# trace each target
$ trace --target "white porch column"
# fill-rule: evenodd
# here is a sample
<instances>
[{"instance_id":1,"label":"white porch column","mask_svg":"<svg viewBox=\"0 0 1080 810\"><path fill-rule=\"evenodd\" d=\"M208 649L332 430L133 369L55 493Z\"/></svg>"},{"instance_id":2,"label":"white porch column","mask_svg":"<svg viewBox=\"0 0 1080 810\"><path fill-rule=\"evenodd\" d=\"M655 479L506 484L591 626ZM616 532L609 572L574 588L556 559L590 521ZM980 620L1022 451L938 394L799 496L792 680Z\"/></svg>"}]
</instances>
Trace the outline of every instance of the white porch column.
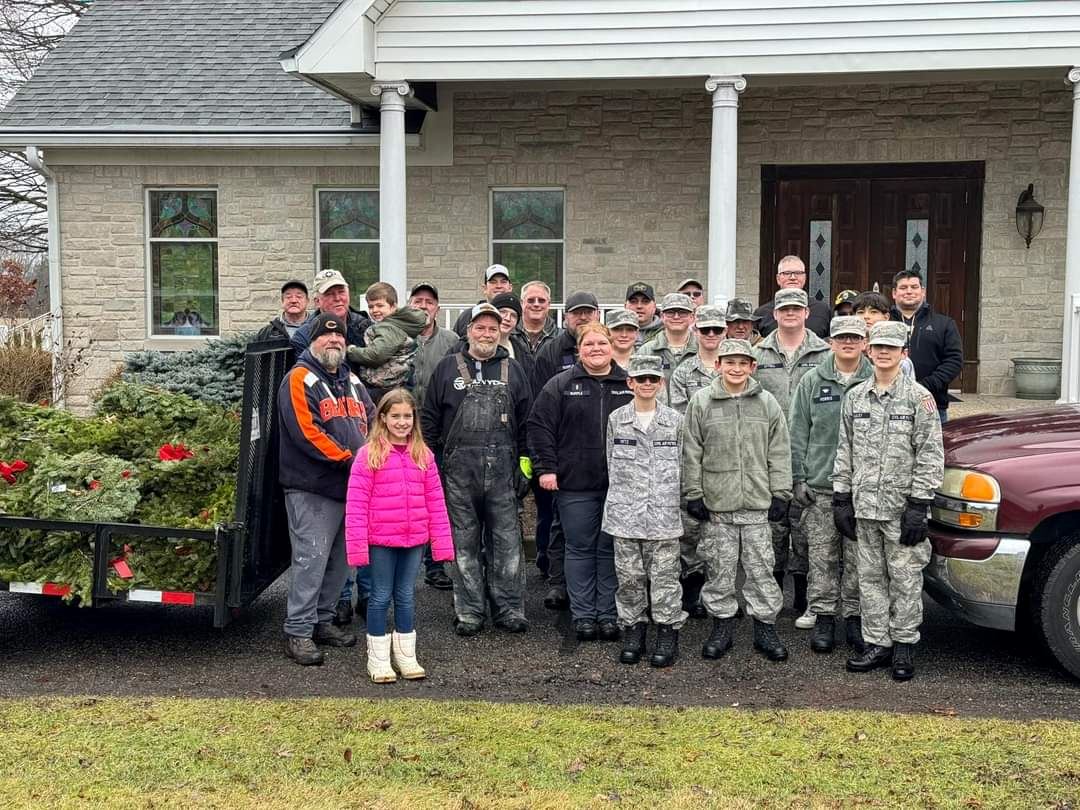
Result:
<instances>
[{"instance_id":1,"label":"white porch column","mask_svg":"<svg viewBox=\"0 0 1080 810\"><path fill-rule=\"evenodd\" d=\"M713 76L708 79L705 86L712 95L712 117L707 288L708 299L719 306L726 306L727 301L736 295L736 243L738 96L748 86L743 76Z\"/></svg>"},{"instance_id":2,"label":"white porch column","mask_svg":"<svg viewBox=\"0 0 1080 810\"><path fill-rule=\"evenodd\" d=\"M371 94L380 98L379 170L380 174L379 201L380 252L379 257L380 280L394 286L401 301L407 294L406 184L405 100L413 92L406 81L374 83L371 88Z\"/></svg>"},{"instance_id":3,"label":"white porch column","mask_svg":"<svg viewBox=\"0 0 1080 810\"><path fill-rule=\"evenodd\" d=\"M1062 359L1061 402L1080 403L1080 329L1077 324L1080 319L1080 67L1074 67L1067 75L1066 84L1072 84L1073 106L1067 211L1067 232Z\"/></svg>"}]
</instances>

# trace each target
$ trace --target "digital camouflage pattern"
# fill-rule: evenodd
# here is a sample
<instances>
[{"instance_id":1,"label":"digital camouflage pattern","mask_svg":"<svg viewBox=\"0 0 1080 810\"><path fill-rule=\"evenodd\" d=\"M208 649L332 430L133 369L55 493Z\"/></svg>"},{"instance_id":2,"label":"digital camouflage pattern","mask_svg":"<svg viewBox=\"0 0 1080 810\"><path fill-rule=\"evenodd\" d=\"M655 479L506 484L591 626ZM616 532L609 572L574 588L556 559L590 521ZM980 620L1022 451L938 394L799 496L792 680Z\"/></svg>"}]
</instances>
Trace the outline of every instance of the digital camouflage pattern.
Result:
<instances>
[{"instance_id":1,"label":"digital camouflage pattern","mask_svg":"<svg viewBox=\"0 0 1080 810\"><path fill-rule=\"evenodd\" d=\"M619 623L624 629L649 620L650 600L652 621L657 624L668 624L680 629L689 615L682 609L682 588L680 582L680 548L677 540L658 540L646 541L615 536L614 541L615 570L618 583L615 598Z\"/></svg>"},{"instance_id":2,"label":"digital camouflage pattern","mask_svg":"<svg viewBox=\"0 0 1080 810\"><path fill-rule=\"evenodd\" d=\"M846 618L860 614L860 598L858 574L858 549L856 541L841 537L835 526L831 503L832 490L813 487L812 491L815 501L803 511L802 530L807 539L809 555L807 596L809 609L813 615L841 615Z\"/></svg>"},{"instance_id":3,"label":"digital camouflage pattern","mask_svg":"<svg viewBox=\"0 0 1080 810\"><path fill-rule=\"evenodd\" d=\"M681 413L685 413L689 400L696 392L709 385L711 381L719 375L719 371L715 366L707 367L702 363L700 356L696 354L678 365L672 374L667 387L667 394L668 405Z\"/></svg>"},{"instance_id":4,"label":"digital camouflage pattern","mask_svg":"<svg viewBox=\"0 0 1080 810\"><path fill-rule=\"evenodd\" d=\"M750 612L757 620L773 625L783 605L782 593L773 576L773 549L766 513L758 510L741 510L733 513L713 513L709 522L703 525L699 550L705 562L708 579L701 592L702 603L709 615L715 618L729 618L736 615L738 605L735 595L737 570L741 562L744 572L743 594Z\"/></svg>"},{"instance_id":5,"label":"digital camouflage pattern","mask_svg":"<svg viewBox=\"0 0 1080 810\"><path fill-rule=\"evenodd\" d=\"M911 547L900 545L900 519L882 521L859 518L856 525L858 540L860 599L863 637L866 643L886 647L896 643L916 644L920 639L919 629L923 613L923 570L931 558L931 545L928 539Z\"/></svg>"}]
</instances>

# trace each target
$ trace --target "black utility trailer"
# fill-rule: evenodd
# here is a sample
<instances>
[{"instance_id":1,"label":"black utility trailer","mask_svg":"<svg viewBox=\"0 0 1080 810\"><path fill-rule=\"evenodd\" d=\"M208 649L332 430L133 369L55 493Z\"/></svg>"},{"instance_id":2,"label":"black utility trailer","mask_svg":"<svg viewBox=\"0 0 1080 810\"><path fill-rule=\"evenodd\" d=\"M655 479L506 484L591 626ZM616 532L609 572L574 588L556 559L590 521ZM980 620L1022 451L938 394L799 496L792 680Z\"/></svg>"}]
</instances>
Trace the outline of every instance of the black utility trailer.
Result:
<instances>
[{"instance_id":1,"label":"black utility trailer","mask_svg":"<svg viewBox=\"0 0 1080 810\"><path fill-rule=\"evenodd\" d=\"M130 524L75 522L0 515L0 529L19 529L45 533L55 531L78 533L90 540L93 550L93 578L91 607L118 601L149 602L195 606L213 606L213 626L224 627L239 609L249 604L290 566L290 550L283 494L277 481L278 457L277 390L293 361L293 352L283 340L250 343L246 351L239 461L234 522L207 530L201 530ZM213 543L216 553L216 576L213 592L166 591L142 589L114 591L108 587L109 572L116 559L115 538L137 538L142 542L192 540ZM71 592L70 584L59 582L0 582L0 590L62 597Z\"/></svg>"}]
</instances>

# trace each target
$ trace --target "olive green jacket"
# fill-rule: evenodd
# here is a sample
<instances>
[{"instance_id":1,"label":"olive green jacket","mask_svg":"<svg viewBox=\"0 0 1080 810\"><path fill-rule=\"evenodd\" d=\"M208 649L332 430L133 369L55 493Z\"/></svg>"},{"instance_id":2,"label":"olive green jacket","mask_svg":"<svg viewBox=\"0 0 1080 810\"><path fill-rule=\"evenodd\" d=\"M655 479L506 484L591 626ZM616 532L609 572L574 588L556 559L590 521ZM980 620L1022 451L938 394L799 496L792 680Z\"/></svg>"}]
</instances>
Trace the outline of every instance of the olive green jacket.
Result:
<instances>
[{"instance_id":1,"label":"olive green jacket","mask_svg":"<svg viewBox=\"0 0 1080 810\"><path fill-rule=\"evenodd\" d=\"M819 365L803 376L795 390L789 412L789 424L792 452L793 481L804 481L811 487L828 490L832 489L830 478L834 467L843 397L850 388L873 375L873 367L865 356L860 357L859 365L851 380L845 385L840 382L835 368L835 355L830 353Z\"/></svg>"},{"instance_id":2,"label":"olive green jacket","mask_svg":"<svg viewBox=\"0 0 1080 810\"><path fill-rule=\"evenodd\" d=\"M750 379L744 392L738 396L729 394L718 377L691 397L684 420L682 482L684 497L688 500L703 498L707 509L712 512L733 512L739 510L768 510L773 496L789 501L792 493L791 452L786 418L775 398L761 387L756 380Z\"/></svg>"}]
</instances>

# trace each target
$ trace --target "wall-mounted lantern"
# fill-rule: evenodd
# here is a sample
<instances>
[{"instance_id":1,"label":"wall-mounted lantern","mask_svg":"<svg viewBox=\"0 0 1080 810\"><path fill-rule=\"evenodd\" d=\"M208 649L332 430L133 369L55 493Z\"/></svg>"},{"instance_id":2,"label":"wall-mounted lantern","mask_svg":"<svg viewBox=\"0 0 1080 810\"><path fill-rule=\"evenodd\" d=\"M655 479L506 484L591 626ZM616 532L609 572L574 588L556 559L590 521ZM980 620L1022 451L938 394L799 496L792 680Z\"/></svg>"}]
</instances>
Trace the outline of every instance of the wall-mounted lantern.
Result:
<instances>
[{"instance_id":1,"label":"wall-mounted lantern","mask_svg":"<svg viewBox=\"0 0 1080 810\"><path fill-rule=\"evenodd\" d=\"M1044 219L1044 207L1034 199L1033 190L1033 184L1029 184L1026 190L1022 192L1018 200L1015 214L1018 233L1023 237L1028 248L1034 238L1038 235L1042 228Z\"/></svg>"}]
</instances>

